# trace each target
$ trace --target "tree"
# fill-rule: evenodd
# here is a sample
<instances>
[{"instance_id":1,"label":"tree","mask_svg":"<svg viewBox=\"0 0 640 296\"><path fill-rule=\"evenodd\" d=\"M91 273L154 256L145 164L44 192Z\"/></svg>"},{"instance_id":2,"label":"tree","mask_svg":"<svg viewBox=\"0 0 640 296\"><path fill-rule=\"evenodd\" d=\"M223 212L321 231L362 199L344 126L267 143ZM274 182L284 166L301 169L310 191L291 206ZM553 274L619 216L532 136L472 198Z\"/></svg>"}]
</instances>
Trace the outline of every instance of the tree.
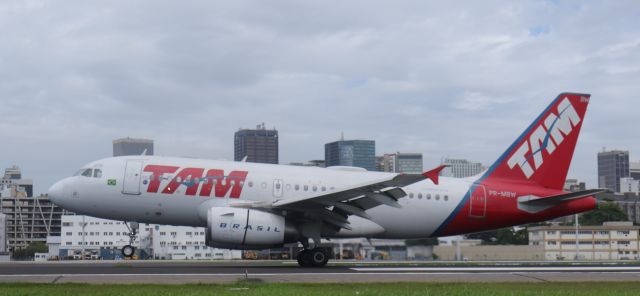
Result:
<instances>
[{"instance_id":1,"label":"tree","mask_svg":"<svg viewBox=\"0 0 640 296\"><path fill-rule=\"evenodd\" d=\"M628 217L626 213L615 203L611 201L606 201L598 205L598 208L590 212L584 214L580 216L579 221L581 225L589 226L600 225L607 221L628 221Z\"/></svg>"},{"instance_id":2,"label":"tree","mask_svg":"<svg viewBox=\"0 0 640 296\"><path fill-rule=\"evenodd\" d=\"M511 228L504 228L488 231L477 233L470 234L465 237L472 239L478 239L482 240L483 245L528 245L528 237L527 228L523 228L519 230L514 230L516 229L509 227Z\"/></svg>"},{"instance_id":3,"label":"tree","mask_svg":"<svg viewBox=\"0 0 640 296\"><path fill-rule=\"evenodd\" d=\"M46 244L43 242L32 242L25 248L18 249L13 252L13 258L19 260L24 260L33 259L35 255L35 253L44 253L48 252L48 248Z\"/></svg>"}]
</instances>

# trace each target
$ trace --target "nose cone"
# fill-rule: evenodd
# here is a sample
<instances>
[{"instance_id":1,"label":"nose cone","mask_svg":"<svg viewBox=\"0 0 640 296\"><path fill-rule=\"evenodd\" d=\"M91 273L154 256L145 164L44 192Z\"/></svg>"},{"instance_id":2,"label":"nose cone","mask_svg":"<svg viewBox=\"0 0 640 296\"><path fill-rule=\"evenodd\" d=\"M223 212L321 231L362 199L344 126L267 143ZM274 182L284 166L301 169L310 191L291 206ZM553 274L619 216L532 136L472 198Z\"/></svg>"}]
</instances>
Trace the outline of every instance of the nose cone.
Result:
<instances>
[{"instance_id":1,"label":"nose cone","mask_svg":"<svg viewBox=\"0 0 640 296\"><path fill-rule=\"evenodd\" d=\"M54 203L60 205L64 197L64 181L59 181L49 188L48 193L48 198Z\"/></svg>"}]
</instances>

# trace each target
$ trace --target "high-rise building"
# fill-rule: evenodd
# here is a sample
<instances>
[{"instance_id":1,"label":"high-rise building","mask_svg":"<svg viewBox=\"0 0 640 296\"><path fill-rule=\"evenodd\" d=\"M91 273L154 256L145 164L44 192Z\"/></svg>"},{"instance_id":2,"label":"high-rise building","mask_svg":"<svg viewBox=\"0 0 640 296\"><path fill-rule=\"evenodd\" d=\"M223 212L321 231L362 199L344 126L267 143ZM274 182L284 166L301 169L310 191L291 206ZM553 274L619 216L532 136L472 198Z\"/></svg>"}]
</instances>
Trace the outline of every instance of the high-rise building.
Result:
<instances>
[{"instance_id":1,"label":"high-rise building","mask_svg":"<svg viewBox=\"0 0 640 296\"><path fill-rule=\"evenodd\" d=\"M634 179L636 180L640 180L640 162L630 162L629 167L629 176Z\"/></svg>"},{"instance_id":2,"label":"high-rise building","mask_svg":"<svg viewBox=\"0 0 640 296\"><path fill-rule=\"evenodd\" d=\"M620 178L629 177L629 155L628 151L612 150L614 151L603 151L598 153L598 184L599 188L606 188L614 192L620 192Z\"/></svg>"},{"instance_id":3,"label":"high-rise building","mask_svg":"<svg viewBox=\"0 0 640 296\"><path fill-rule=\"evenodd\" d=\"M401 173L423 173L423 162L421 153L404 153L398 152L391 154L385 154L381 156L376 157L376 161L377 167L379 171Z\"/></svg>"},{"instance_id":4,"label":"high-rise building","mask_svg":"<svg viewBox=\"0 0 640 296\"><path fill-rule=\"evenodd\" d=\"M39 241L45 243L47 235L60 236L60 217L65 211L51 202L46 195L36 196L32 195L33 181L26 179L22 179L22 175L19 168L14 166L5 170L5 176L0 183L0 204L1 212L6 216L6 238L8 243L7 248L13 250L26 247L31 243Z\"/></svg>"},{"instance_id":5,"label":"high-rise building","mask_svg":"<svg viewBox=\"0 0 640 296\"><path fill-rule=\"evenodd\" d=\"M482 172L484 168L482 164L478 162L473 162L463 159L444 158L442 162L443 165L449 165L448 167L444 168L440 175L445 176L459 178L463 178L473 176L478 174Z\"/></svg>"},{"instance_id":6,"label":"high-rise building","mask_svg":"<svg viewBox=\"0 0 640 296\"><path fill-rule=\"evenodd\" d=\"M271 130L267 130L264 123L260 124L254 129L241 129L234 134L234 157L235 161L240 161L247 157L246 162L279 164L278 132L275 128Z\"/></svg>"},{"instance_id":7,"label":"high-rise building","mask_svg":"<svg viewBox=\"0 0 640 296\"><path fill-rule=\"evenodd\" d=\"M370 171L376 171L375 141L371 140L341 140L325 144L325 163L327 167L334 166L348 166L364 168Z\"/></svg>"},{"instance_id":8,"label":"high-rise building","mask_svg":"<svg viewBox=\"0 0 640 296\"><path fill-rule=\"evenodd\" d=\"M143 153L146 155L154 155L154 144L153 140L147 139L138 139L128 137L124 138L113 140L113 156L115 157L119 156L138 155L142 155Z\"/></svg>"},{"instance_id":9,"label":"high-rise building","mask_svg":"<svg viewBox=\"0 0 640 296\"><path fill-rule=\"evenodd\" d=\"M386 172L395 172L395 154L385 154L381 156L376 156L376 167L377 171Z\"/></svg>"},{"instance_id":10,"label":"high-rise building","mask_svg":"<svg viewBox=\"0 0 640 296\"><path fill-rule=\"evenodd\" d=\"M586 190L586 183L584 182L580 182L576 179L566 179L563 189L563 190L573 192L582 191Z\"/></svg>"},{"instance_id":11,"label":"high-rise building","mask_svg":"<svg viewBox=\"0 0 640 296\"><path fill-rule=\"evenodd\" d=\"M7 240L8 242L7 233L7 222L6 215L1 212L0 213L0 253L8 252L7 251Z\"/></svg>"},{"instance_id":12,"label":"high-rise building","mask_svg":"<svg viewBox=\"0 0 640 296\"><path fill-rule=\"evenodd\" d=\"M305 163L299 162L292 162L288 164L290 165L297 166L316 167L325 167L325 161L323 160L309 160L309 161Z\"/></svg>"},{"instance_id":13,"label":"high-rise building","mask_svg":"<svg viewBox=\"0 0 640 296\"><path fill-rule=\"evenodd\" d=\"M421 153L405 153L397 152L395 157L396 165L395 165L397 173L414 173L418 174L423 172L423 159Z\"/></svg>"},{"instance_id":14,"label":"high-rise building","mask_svg":"<svg viewBox=\"0 0 640 296\"><path fill-rule=\"evenodd\" d=\"M5 169L5 173L0 182L0 190L5 190L4 196L9 196L11 190L17 191L14 193L21 196L28 197L33 196L33 179L22 179L21 169L17 166L13 166Z\"/></svg>"}]
</instances>

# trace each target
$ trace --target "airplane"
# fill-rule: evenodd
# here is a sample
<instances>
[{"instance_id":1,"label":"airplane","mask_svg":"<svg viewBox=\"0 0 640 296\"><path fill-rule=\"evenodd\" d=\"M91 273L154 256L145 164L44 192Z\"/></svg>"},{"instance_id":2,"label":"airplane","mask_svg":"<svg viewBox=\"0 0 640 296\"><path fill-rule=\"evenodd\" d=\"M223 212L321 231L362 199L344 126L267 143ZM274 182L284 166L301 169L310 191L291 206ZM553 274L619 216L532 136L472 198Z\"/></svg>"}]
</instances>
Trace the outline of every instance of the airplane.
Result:
<instances>
[{"instance_id":1,"label":"airplane","mask_svg":"<svg viewBox=\"0 0 640 296\"><path fill-rule=\"evenodd\" d=\"M594 195L605 190L593 189L577 192L564 192L563 187L590 98L589 94L561 93L487 170L476 176L465 178L452 178L438 176L445 165L420 174L410 174L367 171L361 168L339 166L323 168L141 155L108 158L95 161L83 166L75 175L55 183L48 191L49 198L56 204L75 213L128 222L130 243L121 249L124 256L131 257L136 250L132 245L137 233L137 223L146 223L206 227L206 246L233 249L263 249L279 247L289 243L299 243L303 246L296 259L301 267L321 267L326 265L331 255L320 243L322 238L349 238L410 239L459 235L548 220L595 209L597 203Z\"/></svg>"}]
</instances>

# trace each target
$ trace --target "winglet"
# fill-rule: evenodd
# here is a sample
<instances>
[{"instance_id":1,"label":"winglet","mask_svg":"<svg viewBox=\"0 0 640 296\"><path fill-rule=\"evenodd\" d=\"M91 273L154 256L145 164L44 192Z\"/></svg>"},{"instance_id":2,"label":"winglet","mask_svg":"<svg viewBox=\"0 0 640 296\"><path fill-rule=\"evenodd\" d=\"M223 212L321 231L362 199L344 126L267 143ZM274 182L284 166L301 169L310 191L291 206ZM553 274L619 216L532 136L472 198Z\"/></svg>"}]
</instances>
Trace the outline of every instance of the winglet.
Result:
<instances>
[{"instance_id":1,"label":"winglet","mask_svg":"<svg viewBox=\"0 0 640 296\"><path fill-rule=\"evenodd\" d=\"M430 179L432 180L434 184L438 185L439 183L439 173L445 168L449 166L450 165L441 165L436 168L426 172L422 173L422 175L428 179Z\"/></svg>"}]
</instances>

